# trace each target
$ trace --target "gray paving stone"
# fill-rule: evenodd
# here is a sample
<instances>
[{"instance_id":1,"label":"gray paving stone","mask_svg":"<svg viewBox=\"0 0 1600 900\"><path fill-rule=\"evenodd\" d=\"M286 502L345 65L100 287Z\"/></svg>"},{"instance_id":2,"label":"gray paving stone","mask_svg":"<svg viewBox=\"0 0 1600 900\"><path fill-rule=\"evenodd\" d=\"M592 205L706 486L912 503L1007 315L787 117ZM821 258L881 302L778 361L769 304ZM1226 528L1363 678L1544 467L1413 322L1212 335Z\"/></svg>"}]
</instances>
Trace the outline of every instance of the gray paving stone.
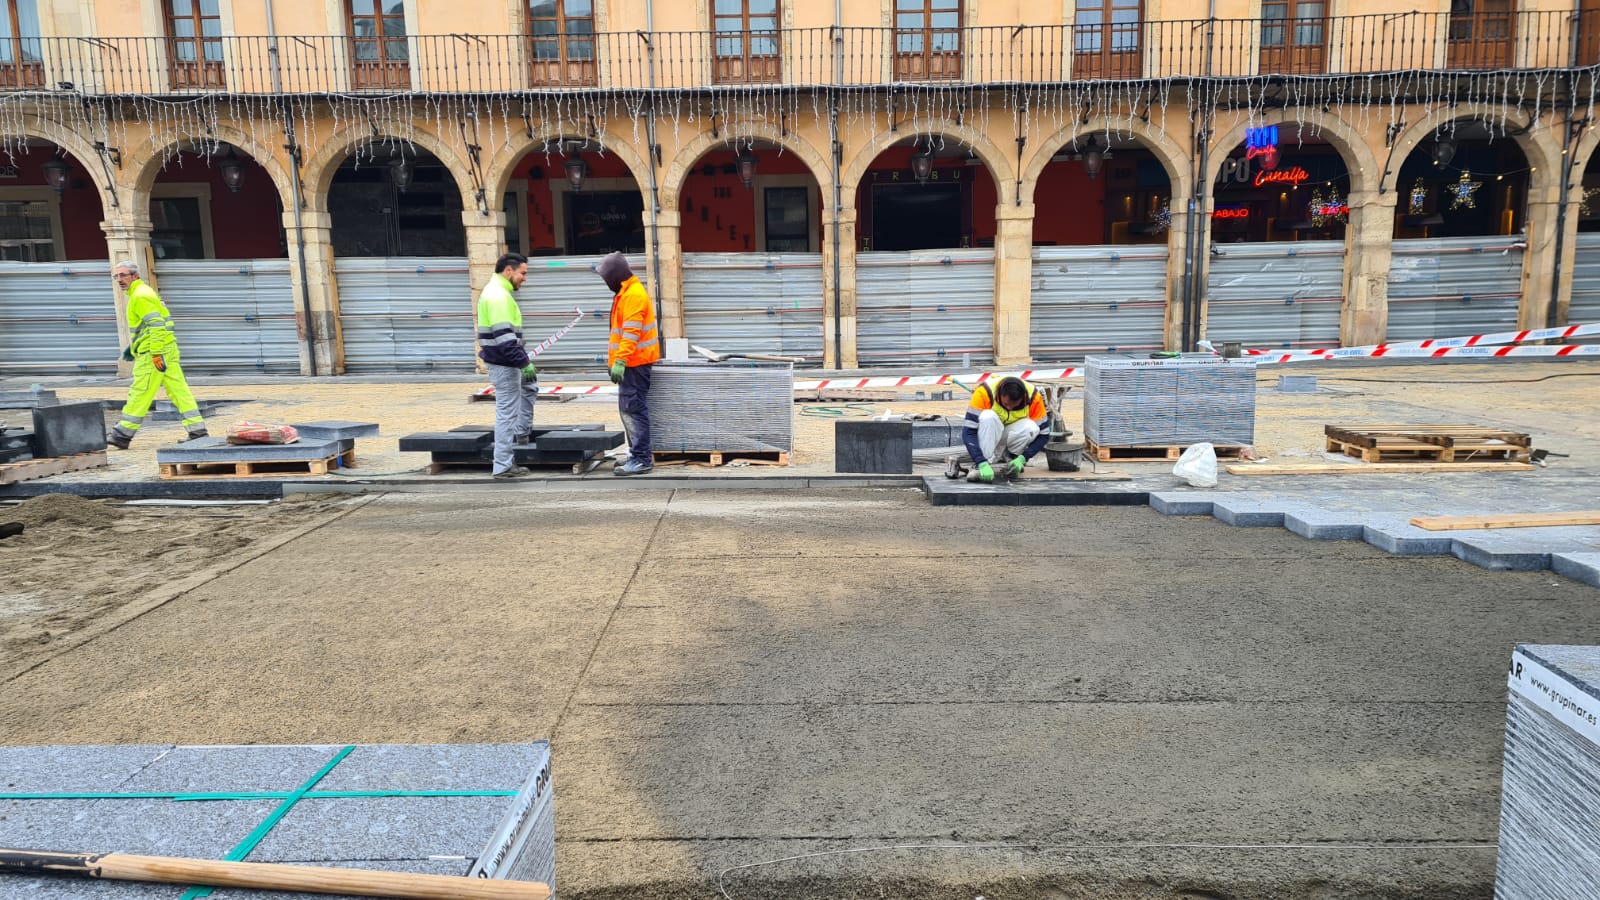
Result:
<instances>
[{"instance_id":1,"label":"gray paving stone","mask_svg":"<svg viewBox=\"0 0 1600 900\"><path fill-rule=\"evenodd\" d=\"M1223 523L1240 527L1282 527L1284 523L1284 514L1280 505L1268 500L1222 498L1213 503L1213 515Z\"/></svg>"},{"instance_id":2,"label":"gray paving stone","mask_svg":"<svg viewBox=\"0 0 1600 900\"><path fill-rule=\"evenodd\" d=\"M1356 513L1344 511L1332 511L1312 508L1284 512L1284 528L1305 538L1316 540L1363 540L1366 526L1362 516Z\"/></svg>"},{"instance_id":3,"label":"gray paving stone","mask_svg":"<svg viewBox=\"0 0 1600 900\"><path fill-rule=\"evenodd\" d=\"M380 426L376 423L366 423L346 421L328 420L293 425L303 439L334 440L345 440L359 438L380 436Z\"/></svg>"},{"instance_id":4,"label":"gray paving stone","mask_svg":"<svg viewBox=\"0 0 1600 900\"><path fill-rule=\"evenodd\" d=\"M1600 551L1592 552L1551 553L1551 567L1556 573L1568 578L1598 587L1600 587Z\"/></svg>"},{"instance_id":5,"label":"gray paving stone","mask_svg":"<svg viewBox=\"0 0 1600 900\"><path fill-rule=\"evenodd\" d=\"M1150 504L1153 509L1165 515L1191 516L1196 515L1213 515L1214 498L1224 495L1204 492L1154 492L1150 492Z\"/></svg>"},{"instance_id":6,"label":"gray paving stone","mask_svg":"<svg viewBox=\"0 0 1600 900\"><path fill-rule=\"evenodd\" d=\"M321 459L338 455L341 451L339 441L302 440L295 443L278 445L259 444L229 445L224 437L211 436L157 449L157 463L225 462L258 460L265 461L296 461Z\"/></svg>"},{"instance_id":7,"label":"gray paving stone","mask_svg":"<svg viewBox=\"0 0 1600 900\"><path fill-rule=\"evenodd\" d=\"M399 438L398 449L402 452L476 452L491 445L493 441L493 433L491 428L489 431L477 431L427 432L415 433Z\"/></svg>"},{"instance_id":8,"label":"gray paving stone","mask_svg":"<svg viewBox=\"0 0 1600 900\"><path fill-rule=\"evenodd\" d=\"M1457 558L1482 568L1507 571L1540 571L1550 568L1551 554L1531 543L1502 539L1492 535L1467 538L1457 538L1453 541L1451 552Z\"/></svg>"},{"instance_id":9,"label":"gray paving stone","mask_svg":"<svg viewBox=\"0 0 1600 900\"><path fill-rule=\"evenodd\" d=\"M35 407L32 412L33 452L36 458L55 458L106 449L106 426L103 406L97 401Z\"/></svg>"},{"instance_id":10,"label":"gray paving stone","mask_svg":"<svg viewBox=\"0 0 1600 900\"><path fill-rule=\"evenodd\" d=\"M1425 556L1448 555L1452 553L1453 538L1444 533L1428 531L1411 525L1402 519L1365 525L1362 537L1364 541L1389 553L1404 556Z\"/></svg>"}]
</instances>

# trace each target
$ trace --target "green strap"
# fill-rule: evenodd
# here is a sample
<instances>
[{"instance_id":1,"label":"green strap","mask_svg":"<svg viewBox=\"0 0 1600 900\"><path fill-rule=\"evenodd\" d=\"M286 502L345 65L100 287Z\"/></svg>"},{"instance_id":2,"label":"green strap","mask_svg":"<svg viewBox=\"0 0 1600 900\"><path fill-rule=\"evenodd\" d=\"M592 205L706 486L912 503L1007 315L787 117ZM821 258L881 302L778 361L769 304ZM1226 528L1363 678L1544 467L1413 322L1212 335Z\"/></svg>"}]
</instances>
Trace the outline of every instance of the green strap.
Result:
<instances>
[{"instance_id":1,"label":"green strap","mask_svg":"<svg viewBox=\"0 0 1600 900\"><path fill-rule=\"evenodd\" d=\"M157 799L178 802L241 800L288 799L292 792L280 791L262 792L132 793L0 793L0 800L100 800ZM412 797L488 797L517 796L518 790L399 790L377 791L308 791L301 795L301 799L330 799Z\"/></svg>"},{"instance_id":2,"label":"green strap","mask_svg":"<svg viewBox=\"0 0 1600 900\"><path fill-rule=\"evenodd\" d=\"M223 857L224 861L242 861L288 813L318 782L328 774L345 758L356 749L353 744L345 747L298 789L290 794L261 824ZM211 895L216 888L208 886L194 886L184 893L179 900L197 900Z\"/></svg>"}]
</instances>

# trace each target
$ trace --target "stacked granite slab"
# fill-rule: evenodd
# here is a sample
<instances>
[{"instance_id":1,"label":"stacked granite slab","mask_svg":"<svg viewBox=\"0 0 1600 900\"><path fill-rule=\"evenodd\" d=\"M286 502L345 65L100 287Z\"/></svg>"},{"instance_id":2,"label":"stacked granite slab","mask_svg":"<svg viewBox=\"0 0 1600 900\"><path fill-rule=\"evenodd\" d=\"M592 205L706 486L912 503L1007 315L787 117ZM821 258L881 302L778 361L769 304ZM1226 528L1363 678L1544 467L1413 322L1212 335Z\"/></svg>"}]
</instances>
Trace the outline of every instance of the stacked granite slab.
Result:
<instances>
[{"instance_id":1,"label":"stacked granite slab","mask_svg":"<svg viewBox=\"0 0 1600 900\"><path fill-rule=\"evenodd\" d=\"M295 425L300 439L289 444L230 444L225 437L212 435L157 449L157 461L162 464L259 462L308 462L343 456L354 451L356 438L378 436L379 426L374 423L326 421Z\"/></svg>"},{"instance_id":2,"label":"stacked granite slab","mask_svg":"<svg viewBox=\"0 0 1600 900\"><path fill-rule=\"evenodd\" d=\"M532 442L512 445L515 464L529 466L571 466L593 461L624 442L623 432L608 431L599 423L534 426L531 430ZM409 435L400 440L399 449L404 452L429 452L432 464L490 466L493 458L493 425L463 425L446 432L428 432Z\"/></svg>"},{"instance_id":3,"label":"stacked granite slab","mask_svg":"<svg viewBox=\"0 0 1600 900\"><path fill-rule=\"evenodd\" d=\"M478 877L554 882L553 796L548 742L496 745L360 745L341 757L342 746L69 746L0 748L0 771L7 773L0 794L0 846L218 859L247 850L242 860ZM4 875L0 895L48 900L113 898L117 900L178 900L187 886ZM224 900L289 900L301 894L221 889L210 896ZM288 794L309 788L251 848L247 839L285 804Z\"/></svg>"},{"instance_id":4,"label":"stacked granite slab","mask_svg":"<svg viewBox=\"0 0 1600 900\"><path fill-rule=\"evenodd\" d=\"M29 459L33 458L33 432L29 429L9 427L0 431L0 464Z\"/></svg>"},{"instance_id":5,"label":"stacked granite slab","mask_svg":"<svg viewBox=\"0 0 1600 900\"><path fill-rule=\"evenodd\" d=\"M1252 359L1227 359L1209 354L1188 354L1173 359L1152 359L1134 354L1104 354L1085 358L1084 415L1086 437L1099 447L1175 446L1206 442L1223 445L1248 445L1254 442L1256 367Z\"/></svg>"},{"instance_id":6,"label":"stacked granite slab","mask_svg":"<svg viewBox=\"0 0 1600 900\"><path fill-rule=\"evenodd\" d=\"M662 361L654 365L649 397L652 450L658 451L702 452L721 451L787 452L792 449L794 405L792 364L740 361L718 363Z\"/></svg>"},{"instance_id":7,"label":"stacked granite slab","mask_svg":"<svg viewBox=\"0 0 1600 900\"><path fill-rule=\"evenodd\" d=\"M1594 816L1600 807L1600 648L1587 646L1519 645L1514 650L1508 676L1508 696L1495 893L1496 898L1547 898L1561 900L1595 897L1600 880L1600 833Z\"/></svg>"},{"instance_id":8,"label":"stacked granite slab","mask_svg":"<svg viewBox=\"0 0 1600 900\"><path fill-rule=\"evenodd\" d=\"M22 391L0 391L0 409L27 409L58 404L58 399L56 393L50 390L34 389Z\"/></svg>"}]
</instances>

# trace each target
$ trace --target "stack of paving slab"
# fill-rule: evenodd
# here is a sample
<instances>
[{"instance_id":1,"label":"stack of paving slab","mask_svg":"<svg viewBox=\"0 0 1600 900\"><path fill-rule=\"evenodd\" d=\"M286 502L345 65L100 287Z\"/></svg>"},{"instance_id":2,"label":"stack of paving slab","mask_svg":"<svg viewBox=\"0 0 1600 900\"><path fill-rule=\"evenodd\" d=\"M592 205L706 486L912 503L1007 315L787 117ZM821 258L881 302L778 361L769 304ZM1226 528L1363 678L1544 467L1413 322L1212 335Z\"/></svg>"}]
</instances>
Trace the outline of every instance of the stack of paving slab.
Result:
<instances>
[{"instance_id":1,"label":"stack of paving slab","mask_svg":"<svg viewBox=\"0 0 1600 900\"><path fill-rule=\"evenodd\" d=\"M1518 645L1513 652L1509 675L1495 897L1507 898L1592 898L1600 884L1600 832L1594 821L1600 805L1600 648L1588 646Z\"/></svg>"},{"instance_id":2,"label":"stack of paving slab","mask_svg":"<svg viewBox=\"0 0 1600 900\"><path fill-rule=\"evenodd\" d=\"M229 746L61 746L0 748L0 769L5 775L0 801L0 846L84 853L117 853L321 866L554 883L554 820L549 745L541 743L486 745ZM0 875L0 896L50 900L175 900L189 895L187 886L8 875ZM286 900L299 894L221 888L210 895L219 900Z\"/></svg>"},{"instance_id":3,"label":"stack of paving slab","mask_svg":"<svg viewBox=\"0 0 1600 900\"><path fill-rule=\"evenodd\" d=\"M1085 358L1084 415L1086 437L1100 447L1184 446L1204 442L1227 446L1253 444L1257 366L1252 359L1227 359L1209 354L1186 354L1178 358L1153 359L1135 354L1104 354Z\"/></svg>"},{"instance_id":4,"label":"stack of paving slab","mask_svg":"<svg viewBox=\"0 0 1600 900\"><path fill-rule=\"evenodd\" d=\"M28 409L44 406L56 405L58 401L55 391L40 389L31 389L23 391L0 391L0 410L7 409Z\"/></svg>"},{"instance_id":5,"label":"stack of paving slab","mask_svg":"<svg viewBox=\"0 0 1600 900\"><path fill-rule=\"evenodd\" d=\"M737 360L719 363L663 361L654 365L649 396L652 450L668 452L787 452L792 449L794 408L793 391L793 368L791 364Z\"/></svg>"},{"instance_id":6,"label":"stack of paving slab","mask_svg":"<svg viewBox=\"0 0 1600 900\"><path fill-rule=\"evenodd\" d=\"M0 464L30 459L33 457L33 433L31 429L9 426L0 431Z\"/></svg>"},{"instance_id":7,"label":"stack of paving slab","mask_svg":"<svg viewBox=\"0 0 1600 900\"><path fill-rule=\"evenodd\" d=\"M299 435L298 441L286 444L230 444L225 437L212 435L157 449L157 462L164 467L163 477L184 477L177 471L178 467L197 466L209 470L231 464L253 466L287 463L313 464L331 460L334 467L355 466L354 450L356 438L378 436L378 424L340 421L320 421L294 425Z\"/></svg>"},{"instance_id":8,"label":"stack of paving slab","mask_svg":"<svg viewBox=\"0 0 1600 900\"><path fill-rule=\"evenodd\" d=\"M531 430L531 443L513 445L514 463L525 466L573 466L592 462L623 443L625 438L622 432L608 431L599 423L536 425ZM492 425L463 425L446 432L426 432L407 435L400 440L399 449L404 452L430 452L430 462L436 466L488 466L492 464L494 435Z\"/></svg>"}]
</instances>

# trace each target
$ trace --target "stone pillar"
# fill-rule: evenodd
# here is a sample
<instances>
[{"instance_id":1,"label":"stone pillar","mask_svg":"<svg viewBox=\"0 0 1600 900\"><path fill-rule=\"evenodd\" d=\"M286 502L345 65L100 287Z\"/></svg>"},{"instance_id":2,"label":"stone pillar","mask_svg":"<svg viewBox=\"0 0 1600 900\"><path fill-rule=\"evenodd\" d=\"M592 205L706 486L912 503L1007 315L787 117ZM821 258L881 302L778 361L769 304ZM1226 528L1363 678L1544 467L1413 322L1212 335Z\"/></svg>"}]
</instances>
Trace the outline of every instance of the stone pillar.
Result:
<instances>
[{"instance_id":1,"label":"stone pillar","mask_svg":"<svg viewBox=\"0 0 1600 900\"><path fill-rule=\"evenodd\" d=\"M499 258L509 250L505 240L506 212L494 209L486 213L471 210L461 213L465 231L471 295L463 300L475 314L477 298L494 273L494 267ZM475 331L462 351L473 359L477 370L482 373L487 371L485 364L477 357L478 349ZM525 333L529 341L535 343L544 338Z\"/></svg>"},{"instance_id":2,"label":"stone pillar","mask_svg":"<svg viewBox=\"0 0 1600 900\"><path fill-rule=\"evenodd\" d=\"M1347 247L1344 281L1345 298L1341 311L1340 339L1343 346L1366 346L1385 342L1387 332L1387 289L1392 260L1392 245L1399 192L1392 190L1381 194L1374 190L1351 193L1348 200L1350 211L1346 237Z\"/></svg>"},{"instance_id":3,"label":"stone pillar","mask_svg":"<svg viewBox=\"0 0 1600 900\"><path fill-rule=\"evenodd\" d=\"M651 273L652 279L651 290L659 309L659 331L663 342L662 353L666 355L665 340L687 338L684 322L682 255L681 240L681 215L679 210L663 210L656 217L656 256L659 260L660 271Z\"/></svg>"},{"instance_id":4,"label":"stone pillar","mask_svg":"<svg viewBox=\"0 0 1600 900\"><path fill-rule=\"evenodd\" d=\"M994 349L996 365L1021 365L1031 360L1031 307L1032 247L1035 206L1001 202L996 208L995 270L994 293Z\"/></svg>"},{"instance_id":5,"label":"stone pillar","mask_svg":"<svg viewBox=\"0 0 1600 900\"><path fill-rule=\"evenodd\" d=\"M1168 262L1166 307L1163 326L1163 349L1168 350L1178 350L1182 348L1184 324L1184 296L1189 248L1187 197L1173 197L1168 233ZM1203 293L1204 278L1196 277L1196 290Z\"/></svg>"},{"instance_id":6,"label":"stone pillar","mask_svg":"<svg viewBox=\"0 0 1600 900\"><path fill-rule=\"evenodd\" d=\"M1547 327L1552 293L1556 288L1556 238L1558 226L1558 202L1552 189L1547 196L1540 196L1531 188L1526 211L1526 245L1522 281L1522 292L1518 314L1518 329L1534 329ZM1570 230L1565 240L1563 277L1567 285L1562 295L1570 303L1571 269L1573 257L1569 255L1576 238L1576 206L1569 206L1567 226Z\"/></svg>"},{"instance_id":7,"label":"stone pillar","mask_svg":"<svg viewBox=\"0 0 1600 900\"><path fill-rule=\"evenodd\" d=\"M285 211L283 221L289 241L288 251L302 374L309 375L313 369L308 352L308 333L315 353L315 373L320 376L344 374L343 348L339 328L337 287L334 271L335 259L331 242L331 216L325 212L302 211L297 232L294 211ZM300 244L304 243L304 278L302 278Z\"/></svg>"},{"instance_id":8,"label":"stone pillar","mask_svg":"<svg viewBox=\"0 0 1600 900\"><path fill-rule=\"evenodd\" d=\"M831 215L824 218L822 236L823 296L823 337L824 367L832 369L852 368L857 365L855 333L856 319L856 231L857 211L853 208L840 208L838 215L837 283L835 274L834 225ZM839 288L835 306L835 283Z\"/></svg>"},{"instance_id":9,"label":"stone pillar","mask_svg":"<svg viewBox=\"0 0 1600 900\"><path fill-rule=\"evenodd\" d=\"M142 279L160 291L153 269L154 256L151 247L152 222L147 218L138 218L130 221L104 221L100 223L106 237L108 249L108 264L113 267L120 261L132 260L140 266ZM128 346L130 335L126 320L127 296L112 280L112 289L119 349ZM119 357L117 361L117 377L130 377L133 365Z\"/></svg>"},{"instance_id":10,"label":"stone pillar","mask_svg":"<svg viewBox=\"0 0 1600 900\"><path fill-rule=\"evenodd\" d=\"M1547 325L1540 319L1538 327L1547 327L1559 324L1585 324L1571 321L1570 306L1574 284L1579 218L1585 189L1581 182L1581 171L1575 173L1578 182L1569 195L1565 221L1563 225L1564 233L1560 263L1559 277L1556 282L1557 298L1554 322ZM1546 310L1548 314L1548 298L1546 298Z\"/></svg>"}]
</instances>

